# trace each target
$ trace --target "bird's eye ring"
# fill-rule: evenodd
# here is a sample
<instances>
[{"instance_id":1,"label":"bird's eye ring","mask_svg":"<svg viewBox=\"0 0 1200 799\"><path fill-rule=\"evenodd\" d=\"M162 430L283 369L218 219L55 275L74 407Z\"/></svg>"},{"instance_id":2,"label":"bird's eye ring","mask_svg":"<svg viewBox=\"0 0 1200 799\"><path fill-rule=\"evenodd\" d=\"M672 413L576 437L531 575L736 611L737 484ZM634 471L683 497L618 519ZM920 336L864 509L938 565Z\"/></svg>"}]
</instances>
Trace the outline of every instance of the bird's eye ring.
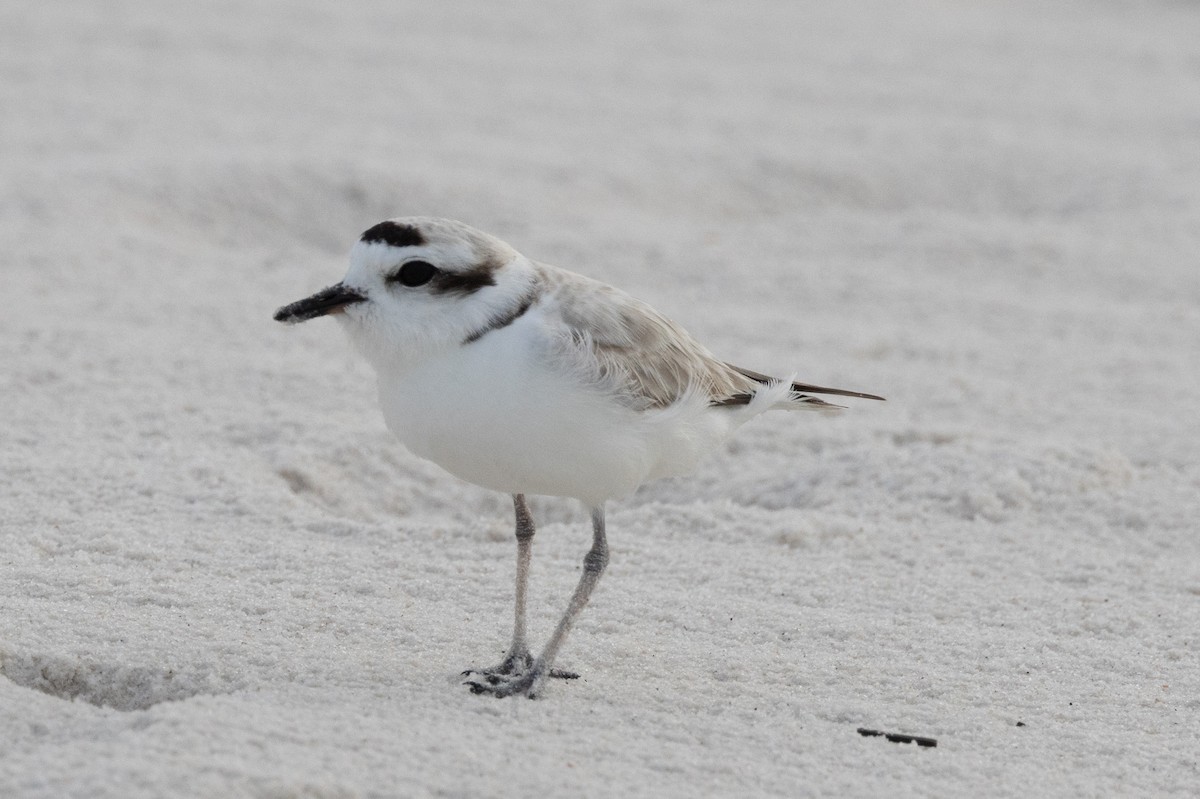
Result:
<instances>
[{"instance_id":1,"label":"bird's eye ring","mask_svg":"<svg viewBox=\"0 0 1200 799\"><path fill-rule=\"evenodd\" d=\"M388 277L388 283L398 282L407 287L416 287L426 284L440 271L430 263L418 260L405 262L395 273Z\"/></svg>"}]
</instances>

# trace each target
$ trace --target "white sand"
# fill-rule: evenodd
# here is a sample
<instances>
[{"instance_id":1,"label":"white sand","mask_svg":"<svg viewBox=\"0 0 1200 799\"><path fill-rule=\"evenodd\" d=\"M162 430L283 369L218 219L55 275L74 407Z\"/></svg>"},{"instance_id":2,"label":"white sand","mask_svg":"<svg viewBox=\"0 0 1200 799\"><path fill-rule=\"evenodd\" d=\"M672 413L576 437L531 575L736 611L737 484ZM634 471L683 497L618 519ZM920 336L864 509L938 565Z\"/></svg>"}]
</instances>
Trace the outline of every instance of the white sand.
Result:
<instances>
[{"instance_id":1,"label":"white sand","mask_svg":"<svg viewBox=\"0 0 1200 799\"><path fill-rule=\"evenodd\" d=\"M0 8L0 480L0 797L697 796L1194 796L1200 781L1200 452L1200 11L1191 3L874 4L772 3L447 4L143 3L8 3ZM836 418L776 413L751 425L694 478L661 482L610 508L611 567L561 657L585 679L554 685L542 702L475 697L457 682L460 668L495 661L508 642L513 554L509 500L448 478L389 439L375 405L372 375L328 319L288 330L269 319L276 306L340 279L349 242L379 218L414 213L454 216L500 235L530 255L615 283L664 309L730 361L888 395ZM564 500L540 500L531 602L539 642L560 614L589 541L585 515ZM937 737L936 750L858 736L858 726Z\"/></svg>"}]
</instances>

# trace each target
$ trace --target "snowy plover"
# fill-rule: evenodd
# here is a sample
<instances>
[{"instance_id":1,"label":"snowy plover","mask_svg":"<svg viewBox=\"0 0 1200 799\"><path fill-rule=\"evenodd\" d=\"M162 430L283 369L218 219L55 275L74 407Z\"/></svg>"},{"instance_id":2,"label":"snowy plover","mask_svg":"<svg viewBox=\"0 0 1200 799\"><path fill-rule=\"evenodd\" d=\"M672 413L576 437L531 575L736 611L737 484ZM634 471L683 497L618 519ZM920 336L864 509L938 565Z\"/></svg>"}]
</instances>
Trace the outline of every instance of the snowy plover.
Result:
<instances>
[{"instance_id":1,"label":"snowy plover","mask_svg":"<svg viewBox=\"0 0 1200 799\"><path fill-rule=\"evenodd\" d=\"M557 653L608 563L604 510L606 500L626 496L647 480L690 472L700 458L748 420L770 409L834 409L813 394L882 399L873 395L774 378L720 361L679 326L646 304L598 281L526 258L504 242L459 222L416 216L382 222L365 231L351 250L349 268L342 282L277 310L274 319L291 324L333 313L377 373L380 401L387 426L410 450L470 483L511 494L515 505L517 554L514 635L505 659L495 667L464 672L475 693L538 696L549 676L574 677L552 669ZM583 574L556 629L536 660L526 642L525 605L534 524L525 500L526 493L577 498L591 510L594 543L584 559Z\"/></svg>"}]
</instances>

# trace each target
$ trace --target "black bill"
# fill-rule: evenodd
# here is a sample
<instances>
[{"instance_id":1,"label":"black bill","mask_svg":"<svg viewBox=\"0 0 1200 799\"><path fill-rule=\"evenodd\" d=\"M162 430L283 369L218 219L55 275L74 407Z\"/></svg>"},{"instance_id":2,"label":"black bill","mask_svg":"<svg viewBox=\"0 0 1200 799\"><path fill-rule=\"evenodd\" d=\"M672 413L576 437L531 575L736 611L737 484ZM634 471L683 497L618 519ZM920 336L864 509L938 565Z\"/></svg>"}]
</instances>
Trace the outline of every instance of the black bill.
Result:
<instances>
[{"instance_id":1,"label":"black bill","mask_svg":"<svg viewBox=\"0 0 1200 799\"><path fill-rule=\"evenodd\" d=\"M276 321L293 324L340 311L347 305L365 301L366 296L339 283L322 290L309 297L279 308L273 317Z\"/></svg>"}]
</instances>

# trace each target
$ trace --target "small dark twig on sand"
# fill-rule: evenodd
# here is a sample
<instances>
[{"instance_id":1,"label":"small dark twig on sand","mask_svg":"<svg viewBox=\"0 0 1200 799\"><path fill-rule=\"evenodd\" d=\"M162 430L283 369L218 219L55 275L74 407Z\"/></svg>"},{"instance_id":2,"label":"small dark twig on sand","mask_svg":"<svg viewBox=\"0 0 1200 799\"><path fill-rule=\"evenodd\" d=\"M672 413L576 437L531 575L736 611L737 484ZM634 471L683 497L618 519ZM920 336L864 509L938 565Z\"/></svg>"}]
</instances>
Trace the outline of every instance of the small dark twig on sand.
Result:
<instances>
[{"instance_id":1,"label":"small dark twig on sand","mask_svg":"<svg viewBox=\"0 0 1200 799\"><path fill-rule=\"evenodd\" d=\"M876 737L880 736L884 737L889 741L897 743L915 743L919 746L924 747L937 747L937 740L933 738L895 733L889 733L881 731L864 728L858 728L856 732L865 737Z\"/></svg>"}]
</instances>

